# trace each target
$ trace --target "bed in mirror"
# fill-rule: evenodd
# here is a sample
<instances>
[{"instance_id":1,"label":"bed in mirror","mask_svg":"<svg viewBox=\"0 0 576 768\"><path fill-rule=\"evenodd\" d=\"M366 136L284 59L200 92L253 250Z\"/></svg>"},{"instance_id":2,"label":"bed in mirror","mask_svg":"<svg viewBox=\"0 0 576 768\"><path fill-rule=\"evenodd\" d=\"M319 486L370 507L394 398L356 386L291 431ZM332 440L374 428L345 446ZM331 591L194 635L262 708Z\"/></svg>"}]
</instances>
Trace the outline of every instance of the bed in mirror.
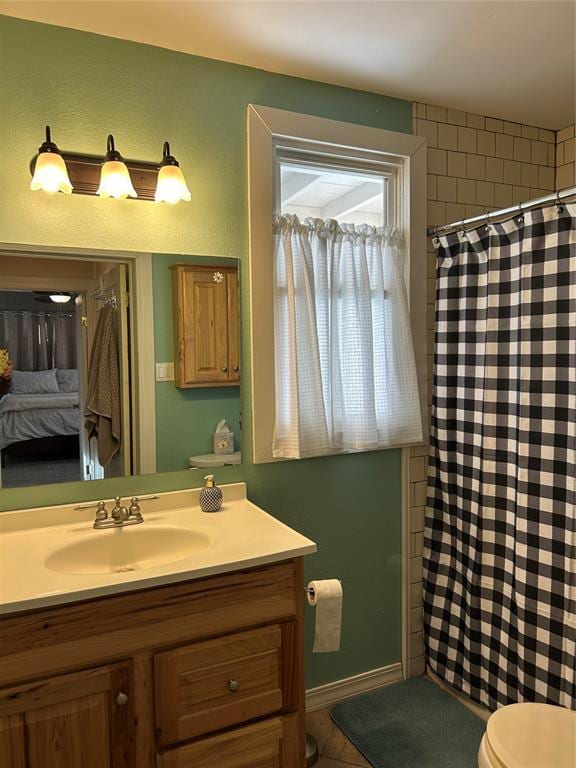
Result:
<instances>
[{"instance_id":1,"label":"bed in mirror","mask_svg":"<svg viewBox=\"0 0 576 768\"><path fill-rule=\"evenodd\" d=\"M73 254L52 250L48 253L0 253L0 488L10 488L124 476L218 466L240 463L240 363L238 261L230 258L136 254L128 256Z\"/></svg>"}]
</instances>

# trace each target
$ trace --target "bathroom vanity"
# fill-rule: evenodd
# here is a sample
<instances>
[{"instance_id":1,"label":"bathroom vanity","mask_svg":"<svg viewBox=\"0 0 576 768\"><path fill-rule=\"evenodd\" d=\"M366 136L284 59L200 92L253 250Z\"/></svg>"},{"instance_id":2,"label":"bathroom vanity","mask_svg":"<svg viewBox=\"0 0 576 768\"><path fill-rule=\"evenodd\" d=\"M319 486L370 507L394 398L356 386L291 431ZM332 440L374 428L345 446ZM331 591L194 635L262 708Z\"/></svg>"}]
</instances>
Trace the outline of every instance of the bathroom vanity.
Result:
<instances>
[{"instance_id":1,"label":"bathroom vanity","mask_svg":"<svg viewBox=\"0 0 576 768\"><path fill-rule=\"evenodd\" d=\"M145 522L133 530L185 530L203 535L209 544L186 558L166 562L167 548L155 561L148 540L143 550L128 530L94 531L85 511L71 522L71 507L52 510L52 520L41 510L1 515L0 550L4 556L1 575L2 604L0 618L0 765L12 768L227 768L302 768L304 761L303 613L304 595L302 556L316 550L314 544L246 501L244 484L225 486L223 511L209 516L198 511L198 490L165 494L147 508L142 504ZM18 584L11 583L8 568L19 559ZM124 565L115 537L124 537ZM84 557L75 560L78 547Z\"/></svg>"}]
</instances>

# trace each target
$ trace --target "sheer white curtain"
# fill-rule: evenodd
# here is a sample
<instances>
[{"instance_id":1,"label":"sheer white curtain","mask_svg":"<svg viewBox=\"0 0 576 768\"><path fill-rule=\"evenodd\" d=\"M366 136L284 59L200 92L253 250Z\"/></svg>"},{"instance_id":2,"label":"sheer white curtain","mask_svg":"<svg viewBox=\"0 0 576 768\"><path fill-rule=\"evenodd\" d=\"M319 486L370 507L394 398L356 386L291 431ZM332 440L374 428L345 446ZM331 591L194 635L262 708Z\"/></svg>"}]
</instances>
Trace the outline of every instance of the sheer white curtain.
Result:
<instances>
[{"instance_id":1,"label":"sheer white curtain","mask_svg":"<svg viewBox=\"0 0 576 768\"><path fill-rule=\"evenodd\" d=\"M404 246L401 234L388 228L380 230L367 226L340 226L333 220L308 219L302 224L295 215L276 217L274 224L275 306L275 364L276 408L273 455L280 458L301 458L341 452L363 451L416 443L423 439L416 371L404 277Z\"/></svg>"}]
</instances>

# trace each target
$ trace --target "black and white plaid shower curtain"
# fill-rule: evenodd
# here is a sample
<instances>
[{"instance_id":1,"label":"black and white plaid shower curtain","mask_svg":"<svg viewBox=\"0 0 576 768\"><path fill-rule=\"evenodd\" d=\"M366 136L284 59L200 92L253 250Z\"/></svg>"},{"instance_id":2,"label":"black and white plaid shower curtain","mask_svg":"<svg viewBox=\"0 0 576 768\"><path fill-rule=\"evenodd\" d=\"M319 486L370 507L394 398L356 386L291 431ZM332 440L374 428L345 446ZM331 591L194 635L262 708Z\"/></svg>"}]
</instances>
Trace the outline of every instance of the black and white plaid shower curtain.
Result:
<instances>
[{"instance_id":1,"label":"black and white plaid shower curtain","mask_svg":"<svg viewBox=\"0 0 576 768\"><path fill-rule=\"evenodd\" d=\"M532 210L503 223L440 237L438 242L434 384L424 560L424 620L428 663L434 672L490 709L517 701L546 702L576 709L576 204Z\"/></svg>"}]
</instances>

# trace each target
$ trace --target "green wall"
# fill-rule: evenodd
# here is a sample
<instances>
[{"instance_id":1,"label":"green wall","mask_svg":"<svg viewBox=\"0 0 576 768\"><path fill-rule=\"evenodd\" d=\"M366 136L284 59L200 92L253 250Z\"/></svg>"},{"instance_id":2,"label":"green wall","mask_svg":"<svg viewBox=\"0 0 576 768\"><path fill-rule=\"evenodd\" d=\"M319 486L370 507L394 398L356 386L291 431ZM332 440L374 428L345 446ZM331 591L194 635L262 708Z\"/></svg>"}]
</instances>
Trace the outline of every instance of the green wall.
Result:
<instances>
[{"instance_id":1,"label":"green wall","mask_svg":"<svg viewBox=\"0 0 576 768\"><path fill-rule=\"evenodd\" d=\"M196 389L179 389L171 382L156 383L156 426L157 472L167 472L186 468L189 455L213 453L213 435L216 425L222 418L226 418L229 428L234 432L236 448L240 448L240 387L204 387ZM172 264L185 263L204 265L238 266L238 261L230 258L198 256L189 257L154 254L153 259L154 341L156 362L174 361L174 343L172 293Z\"/></svg>"},{"instance_id":2,"label":"green wall","mask_svg":"<svg viewBox=\"0 0 576 768\"><path fill-rule=\"evenodd\" d=\"M207 254L240 257L246 286L247 253L246 104L253 103L399 131L411 132L411 103L89 34L0 17L2 183L0 187L0 237L1 241L42 245L141 250L158 254ZM308 578L341 577L346 593L342 652L307 658L307 685L312 686L398 661L401 653L401 512L400 451L389 451L256 466L250 463L249 419L244 419L244 466L224 468L216 473L219 483L241 478L247 481L250 498L273 514L317 541L320 553L307 559L306 569ZM113 131L118 149L128 158L159 158L163 141L168 139L185 172L193 195L192 203L173 207L130 201L107 201L81 196L49 196L29 191L28 163L42 140L44 124L51 124L54 139L64 149L103 154L106 135ZM123 480L26 490L0 491L0 510L105 496L182 488L191 484L191 472L177 472ZM243 381L249 381L248 304L243 301ZM243 413L250 414L250 387L243 387ZM308 628L311 633L313 614L310 610Z\"/></svg>"}]
</instances>

